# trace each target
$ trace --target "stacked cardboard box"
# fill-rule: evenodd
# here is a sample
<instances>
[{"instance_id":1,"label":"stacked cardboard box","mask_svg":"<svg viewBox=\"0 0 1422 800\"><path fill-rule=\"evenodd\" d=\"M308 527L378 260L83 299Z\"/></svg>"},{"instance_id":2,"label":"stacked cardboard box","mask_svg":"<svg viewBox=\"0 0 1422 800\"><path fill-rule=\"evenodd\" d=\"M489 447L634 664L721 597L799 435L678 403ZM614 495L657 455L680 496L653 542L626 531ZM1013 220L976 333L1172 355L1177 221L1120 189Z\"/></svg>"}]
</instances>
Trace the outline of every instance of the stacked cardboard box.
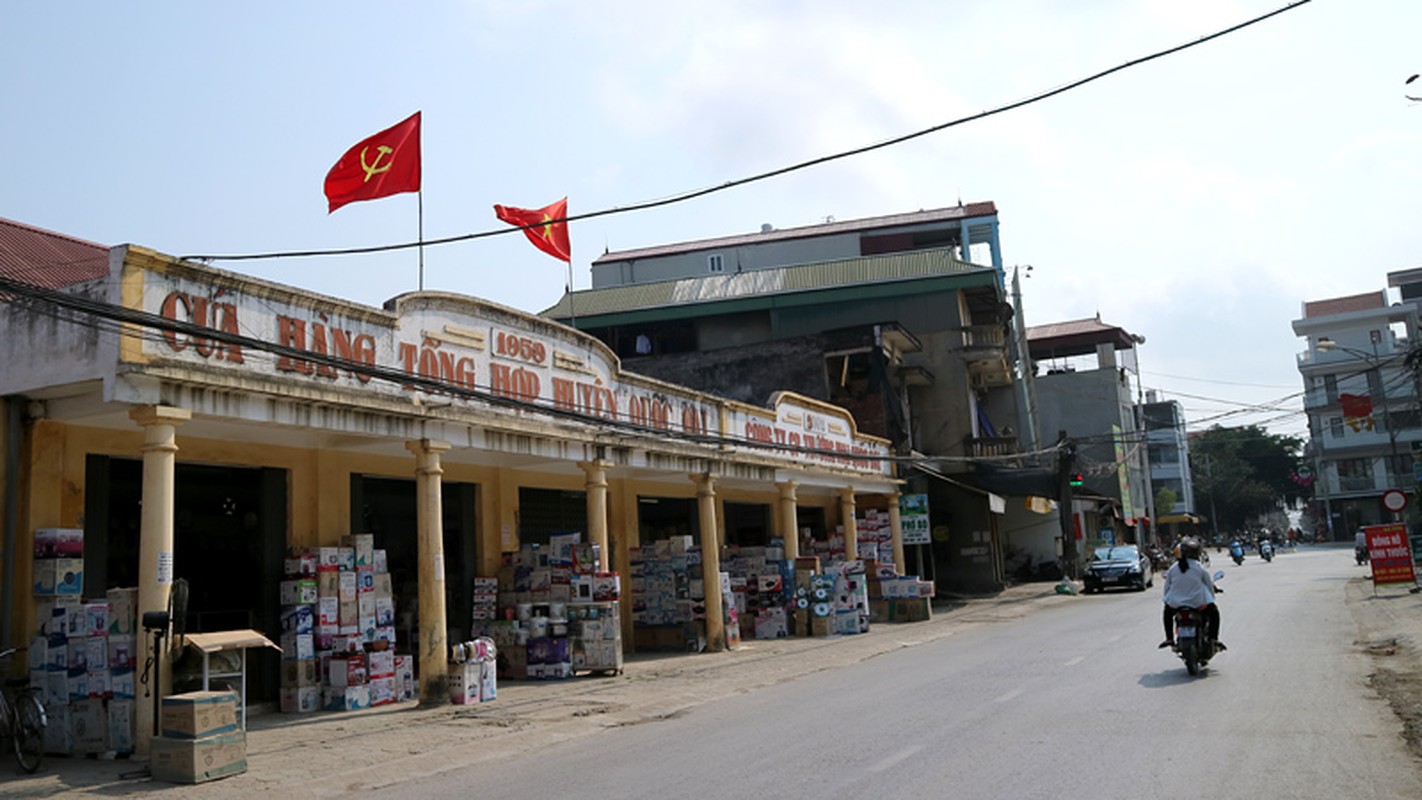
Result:
<instances>
[{"instance_id":1,"label":"stacked cardboard box","mask_svg":"<svg viewBox=\"0 0 1422 800\"><path fill-rule=\"evenodd\" d=\"M245 772L247 768L245 732L238 725L237 696L231 692L201 691L169 696L162 699L160 708L159 735L153 738L150 753L150 771L155 780L181 784L194 784Z\"/></svg>"},{"instance_id":2,"label":"stacked cardboard box","mask_svg":"<svg viewBox=\"0 0 1422 800\"><path fill-rule=\"evenodd\" d=\"M603 602L573 603L568 607L571 642L571 663L574 671L605 672L612 671L621 672L623 665L623 658L621 638L621 621L616 600Z\"/></svg>"},{"instance_id":3,"label":"stacked cardboard box","mask_svg":"<svg viewBox=\"0 0 1422 800\"><path fill-rule=\"evenodd\" d=\"M637 626L679 626L704 617L704 586L702 581L700 549L693 544L691 536L677 535L631 550L633 619Z\"/></svg>"},{"instance_id":4,"label":"stacked cardboard box","mask_svg":"<svg viewBox=\"0 0 1422 800\"><path fill-rule=\"evenodd\" d=\"M868 632L870 624L870 613L866 569L863 561L852 560L829 565L825 569L825 574L833 583L833 618L831 629L833 634L848 635Z\"/></svg>"},{"instance_id":5,"label":"stacked cardboard box","mask_svg":"<svg viewBox=\"0 0 1422 800\"><path fill-rule=\"evenodd\" d=\"M911 622L926 621L931 618L931 599L934 593L934 582L922 580L916 576L907 576L896 574L890 564L868 562L866 573L871 622Z\"/></svg>"},{"instance_id":6,"label":"stacked cardboard box","mask_svg":"<svg viewBox=\"0 0 1422 800\"><path fill-rule=\"evenodd\" d=\"M112 589L101 598L83 599L84 573L84 538L82 529L40 528L34 534L36 615L36 633L29 647L30 683L38 688L49 719L45 732L45 751L54 754L130 753L134 750L133 704L135 696L134 669L137 659L137 589Z\"/></svg>"},{"instance_id":7,"label":"stacked cardboard box","mask_svg":"<svg viewBox=\"0 0 1422 800\"><path fill-rule=\"evenodd\" d=\"M793 571L790 563L784 560L784 548L775 545L768 547L729 547L722 550L721 564L729 578L730 594L735 604L738 631L742 638L780 638L788 635L787 605L791 600L793 585ZM727 614L728 638L731 617Z\"/></svg>"},{"instance_id":8,"label":"stacked cardboard box","mask_svg":"<svg viewBox=\"0 0 1422 800\"><path fill-rule=\"evenodd\" d=\"M846 555L845 538L842 526L837 526L834 532L823 540L810 538L808 548L802 548L802 554L818 558L822 563L828 563L845 559Z\"/></svg>"},{"instance_id":9,"label":"stacked cardboard box","mask_svg":"<svg viewBox=\"0 0 1422 800\"><path fill-rule=\"evenodd\" d=\"M499 586L497 577L480 576L473 578L473 594L471 604L472 635L476 637L487 636L487 626L499 619L499 605L498 600Z\"/></svg>"},{"instance_id":10,"label":"stacked cardboard box","mask_svg":"<svg viewBox=\"0 0 1422 800\"><path fill-rule=\"evenodd\" d=\"M859 558L868 561L876 561L887 564L893 564L892 532L887 511L878 509L865 509L857 519L857 529Z\"/></svg>"},{"instance_id":11,"label":"stacked cardboard box","mask_svg":"<svg viewBox=\"0 0 1422 800\"><path fill-rule=\"evenodd\" d=\"M287 713L304 713L320 710L351 710L414 699L413 663L396 655L395 608L386 552L375 547L372 534L343 535L339 546L295 549L286 560L286 579L281 583L283 671L280 708Z\"/></svg>"},{"instance_id":12,"label":"stacked cardboard box","mask_svg":"<svg viewBox=\"0 0 1422 800\"><path fill-rule=\"evenodd\" d=\"M569 608L572 603L613 602L620 598L620 579L617 573L603 571L599 547L581 541L581 533L552 535L548 547L525 543L518 551L507 553L497 576L496 608L490 619L487 578L476 578L471 635L491 637L497 648L498 675L511 679L562 679L574 676L573 644L570 638Z\"/></svg>"},{"instance_id":13,"label":"stacked cardboard box","mask_svg":"<svg viewBox=\"0 0 1422 800\"><path fill-rule=\"evenodd\" d=\"M791 615L793 636L827 637L832 632L834 580L820 572L819 559L815 557L802 557L795 560L795 607Z\"/></svg>"}]
</instances>

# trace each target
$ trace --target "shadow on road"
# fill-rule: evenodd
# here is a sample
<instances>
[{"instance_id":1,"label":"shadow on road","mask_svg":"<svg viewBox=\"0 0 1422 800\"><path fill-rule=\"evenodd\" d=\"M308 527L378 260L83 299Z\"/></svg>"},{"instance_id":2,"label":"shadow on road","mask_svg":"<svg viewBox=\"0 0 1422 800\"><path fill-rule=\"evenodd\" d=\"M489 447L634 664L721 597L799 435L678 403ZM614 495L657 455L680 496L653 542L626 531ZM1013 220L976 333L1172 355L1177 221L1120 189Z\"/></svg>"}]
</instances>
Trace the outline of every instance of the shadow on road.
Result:
<instances>
[{"instance_id":1,"label":"shadow on road","mask_svg":"<svg viewBox=\"0 0 1422 800\"><path fill-rule=\"evenodd\" d=\"M1160 672L1142 675L1138 683L1141 687L1153 689L1168 688L1189 683L1209 677L1211 671L1207 668L1202 669L1199 675L1192 677L1181 667Z\"/></svg>"}]
</instances>

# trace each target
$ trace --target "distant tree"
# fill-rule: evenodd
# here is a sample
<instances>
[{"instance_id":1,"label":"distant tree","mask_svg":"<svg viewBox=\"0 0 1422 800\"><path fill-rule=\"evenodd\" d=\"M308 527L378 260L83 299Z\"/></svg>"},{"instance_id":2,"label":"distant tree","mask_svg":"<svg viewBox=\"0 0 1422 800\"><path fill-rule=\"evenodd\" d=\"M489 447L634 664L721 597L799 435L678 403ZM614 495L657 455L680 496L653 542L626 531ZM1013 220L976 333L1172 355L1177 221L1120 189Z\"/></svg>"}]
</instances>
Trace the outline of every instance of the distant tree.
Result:
<instances>
[{"instance_id":1,"label":"distant tree","mask_svg":"<svg viewBox=\"0 0 1422 800\"><path fill-rule=\"evenodd\" d=\"M1177 493L1168 487L1162 487L1155 492L1154 499L1154 505L1156 516L1160 517L1169 515L1172 511L1179 499Z\"/></svg>"},{"instance_id":2,"label":"distant tree","mask_svg":"<svg viewBox=\"0 0 1422 800\"><path fill-rule=\"evenodd\" d=\"M1203 513L1213 512L1217 517L1213 522L1221 532L1235 532L1258 524L1270 514L1293 505L1306 490L1292 478L1300 463L1303 440L1297 437L1275 435L1258 426L1231 428L1216 426L1191 437L1189 442L1191 474L1196 491L1197 508Z\"/></svg>"}]
</instances>

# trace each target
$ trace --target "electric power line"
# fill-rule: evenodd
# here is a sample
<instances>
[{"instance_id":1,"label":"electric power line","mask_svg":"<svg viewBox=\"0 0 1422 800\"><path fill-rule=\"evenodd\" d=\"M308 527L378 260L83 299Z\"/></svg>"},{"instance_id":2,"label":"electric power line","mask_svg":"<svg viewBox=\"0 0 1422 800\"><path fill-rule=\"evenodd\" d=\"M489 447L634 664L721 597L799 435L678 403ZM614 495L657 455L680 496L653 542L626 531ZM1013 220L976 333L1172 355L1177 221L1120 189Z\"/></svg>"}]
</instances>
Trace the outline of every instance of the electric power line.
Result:
<instances>
[{"instance_id":1,"label":"electric power line","mask_svg":"<svg viewBox=\"0 0 1422 800\"><path fill-rule=\"evenodd\" d=\"M675 204L839 160L890 147L957 126L1028 106L1075 89L1118 72L1195 47L1251 26L1305 4L1312 0L1298 0L1290 4L1183 44L1167 48L1117 65L1052 89L1040 92L1023 99L896 137L729 181L719 185L684 192L655 200L541 221L532 225L504 228L421 241L353 248L244 254L181 256L185 260L210 262L359 254L390 251L440 245L510 234L528 229L637 211Z\"/></svg>"}]
</instances>

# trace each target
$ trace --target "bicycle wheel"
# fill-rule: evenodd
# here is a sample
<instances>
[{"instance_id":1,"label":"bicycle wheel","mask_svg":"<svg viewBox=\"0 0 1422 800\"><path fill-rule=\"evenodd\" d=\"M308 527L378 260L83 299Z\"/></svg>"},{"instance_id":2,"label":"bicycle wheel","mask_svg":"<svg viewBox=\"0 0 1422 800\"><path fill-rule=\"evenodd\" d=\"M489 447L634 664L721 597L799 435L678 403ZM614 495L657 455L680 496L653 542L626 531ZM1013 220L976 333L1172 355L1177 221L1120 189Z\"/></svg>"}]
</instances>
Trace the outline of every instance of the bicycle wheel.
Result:
<instances>
[{"instance_id":1,"label":"bicycle wheel","mask_svg":"<svg viewBox=\"0 0 1422 800\"><path fill-rule=\"evenodd\" d=\"M44 750L44 731L47 721L43 706L33 694L28 692L17 695L14 707L15 717L14 746L17 759L22 769L27 773L35 773L41 764Z\"/></svg>"}]
</instances>

